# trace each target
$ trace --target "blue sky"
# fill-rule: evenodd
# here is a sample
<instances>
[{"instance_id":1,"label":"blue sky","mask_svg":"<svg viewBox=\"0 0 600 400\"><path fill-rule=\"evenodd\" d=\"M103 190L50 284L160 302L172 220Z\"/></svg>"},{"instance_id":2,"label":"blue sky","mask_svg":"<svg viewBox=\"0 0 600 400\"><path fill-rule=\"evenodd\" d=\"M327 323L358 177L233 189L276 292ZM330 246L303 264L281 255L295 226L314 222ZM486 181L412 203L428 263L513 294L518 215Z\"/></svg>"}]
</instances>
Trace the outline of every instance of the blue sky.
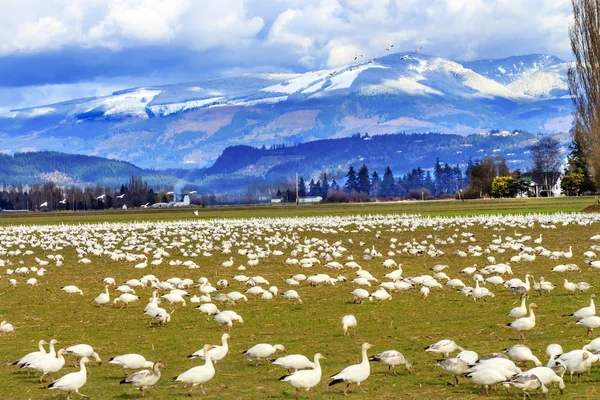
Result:
<instances>
[{"instance_id":1,"label":"blue sky","mask_svg":"<svg viewBox=\"0 0 600 400\"><path fill-rule=\"evenodd\" d=\"M0 110L1 115L12 109L50 103L76 98L109 94L115 90L138 86L186 82L248 72L299 72L348 64L357 52L368 58L386 54L385 48L394 43L395 51L408 51L423 46L423 52L459 61L535 53L552 54L569 61L570 49L567 33L571 17L571 0L217 0L0 0Z\"/></svg>"}]
</instances>

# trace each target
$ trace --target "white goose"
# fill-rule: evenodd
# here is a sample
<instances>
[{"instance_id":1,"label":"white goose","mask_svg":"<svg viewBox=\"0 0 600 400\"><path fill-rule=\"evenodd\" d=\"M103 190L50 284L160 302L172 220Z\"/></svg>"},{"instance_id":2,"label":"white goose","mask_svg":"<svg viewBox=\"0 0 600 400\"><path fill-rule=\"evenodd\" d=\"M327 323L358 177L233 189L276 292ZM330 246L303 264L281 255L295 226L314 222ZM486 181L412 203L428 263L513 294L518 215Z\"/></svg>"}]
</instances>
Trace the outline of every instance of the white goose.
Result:
<instances>
[{"instance_id":1,"label":"white goose","mask_svg":"<svg viewBox=\"0 0 600 400\"><path fill-rule=\"evenodd\" d=\"M102 361L98 354L94 350L92 346L85 344L80 344L65 348L65 352L69 354L75 355L79 358L87 357L88 359L93 357L97 363L101 365Z\"/></svg>"},{"instance_id":2,"label":"white goose","mask_svg":"<svg viewBox=\"0 0 600 400\"><path fill-rule=\"evenodd\" d=\"M29 353L24 356L18 360L12 363L12 365L18 366L20 367L32 361L38 357L47 354L45 349L43 346L49 344L44 340L39 340L38 345L39 351Z\"/></svg>"},{"instance_id":3,"label":"white goose","mask_svg":"<svg viewBox=\"0 0 600 400\"><path fill-rule=\"evenodd\" d=\"M449 356L449 354L459 350L464 352L464 349L456 344L453 340L445 339L440 341L425 348L425 352L431 352L440 354L444 354L445 358Z\"/></svg>"},{"instance_id":4,"label":"white goose","mask_svg":"<svg viewBox=\"0 0 600 400\"><path fill-rule=\"evenodd\" d=\"M409 360L406 359L403 354L395 350L388 350L370 357L369 360L370 361L378 362L388 366L388 370L392 369L395 376L396 374L395 367L400 365L404 365L409 374L412 373L412 365Z\"/></svg>"},{"instance_id":5,"label":"white goose","mask_svg":"<svg viewBox=\"0 0 600 400\"><path fill-rule=\"evenodd\" d=\"M152 386L157 383L161 376L160 368L164 368L164 365L159 362L155 362L152 367L152 370L142 370L135 373L127 377L120 382L120 384L130 384L141 391L143 398L144 394L144 390Z\"/></svg>"},{"instance_id":6,"label":"white goose","mask_svg":"<svg viewBox=\"0 0 600 400\"><path fill-rule=\"evenodd\" d=\"M520 318L507 325L509 327L515 330L519 336L526 340L527 332L531 330L535 327L536 323L535 315L533 310L537 308L537 306L534 302L529 305L529 316Z\"/></svg>"},{"instance_id":7,"label":"white goose","mask_svg":"<svg viewBox=\"0 0 600 400\"><path fill-rule=\"evenodd\" d=\"M344 382L348 383L343 393L346 395L349 388L352 383L356 384L363 393L367 391L361 387L361 383L365 381L370 375L370 366L367 351L374 346L368 343L363 343L361 348L362 354L362 359L361 363L349 366L344 369L340 372L330 377L332 380L329 384L329 386Z\"/></svg>"},{"instance_id":8,"label":"white goose","mask_svg":"<svg viewBox=\"0 0 600 400\"><path fill-rule=\"evenodd\" d=\"M68 400L72 391L84 398L89 398L89 397L79 392L79 389L83 387L87 381L87 373L85 365L87 363L90 361L88 357L82 357L80 361L80 370L77 372L70 373L60 378L49 385L47 389L55 389L68 392Z\"/></svg>"},{"instance_id":9,"label":"white goose","mask_svg":"<svg viewBox=\"0 0 600 400\"><path fill-rule=\"evenodd\" d=\"M52 374L58 372L64 366L65 362L63 355L66 351L64 349L60 349L57 354L57 358L51 357L43 357L33 361L25 365L25 368L31 368L36 370L42 373L40 379L40 383L43 382L44 375L49 375L54 380Z\"/></svg>"},{"instance_id":10,"label":"white goose","mask_svg":"<svg viewBox=\"0 0 600 400\"><path fill-rule=\"evenodd\" d=\"M520 375L536 376L544 385L548 386L558 384L559 389L561 394L563 394L565 387L564 381L561 377L557 375L555 371L548 367L538 367L522 372Z\"/></svg>"},{"instance_id":11,"label":"white goose","mask_svg":"<svg viewBox=\"0 0 600 400\"><path fill-rule=\"evenodd\" d=\"M483 388L485 388L485 392L488 397L489 395L489 386L497 384L506 380L506 376L499 371L495 369L489 368L484 368L470 373L466 376L472 380L475 384L482 386L480 394L483 392Z\"/></svg>"},{"instance_id":12,"label":"white goose","mask_svg":"<svg viewBox=\"0 0 600 400\"><path fill-rule=\"evenodd\" d=\"M542 366L542 364L538 358L532 353L531 349L524 345L517 344L508 348L504 350L512 360L516 362L520 362L524 363L530 361L534 363L536 367Z\"/></svg>"},{"instance_id":13,"label":"white goose","mask_svg":"<svg viewBox=\"0 0 600 400\"><path fill-rule=\"evenodd\" d=\"M130 369L153 368L154 363L146 360L144 356L137 354L127 354L123 355L117 356L109 359L108 363L118 365L125 369Z\"/></svg>"},{"instance_id":14,"label":"white goose","mask_svg":"<svg viewBox=\"0 0 600 400\"><path fill-rule=\"evenodd\" d=\"M61 290L65 292L70 294L74 294L78 293L81 295L83 295L83 293L77 286L73 285L69 285L61 288Z\"/></svg>"},{"instance_id":15,"label":"white goose","mask_svg":"<svg viewBox=\"0 0 600 400\"><path fill-rule=\"evenodd\" d=\"M570 315L571 317L576 319L579 320L589 317L595 316L596 314L596 309L594 301L595 296L593 293L590 298L590 305L582 308Z\"/></svg>"},{"instance_id":16,"label":"white goose","mask_svg":"<svg viewBox=\"0 0 600 400\"><path fill-rule=\"evenodd\" d=\"M222 342L221 346L212 346L212 348L209 352L210 359L214 362L215 368L217 368L217 362L223 359L227 354L229 349L228 344L228 340L232 337L227 333L222 334ZM204 348L197 351L188 357L191 359L196 358L205 359L204 352Z\"/></svg>"},{"instance_id":17,"label":"white goose","mask_svg":"<svg viewBox=\"0 0 600 400\"><path fill-rule=\"evenodd\" d=\"M93 301L97 303L100 307L102 307L110 302L109 289L108 291L109 285L105 285L105 292L102 293L97 296Z\"/></svg>"},{"instance_id":18,"label":"white goose","mask_svg":"<svg viewBox=\"0 0 600 400\"><path fill-rule=\"evenodd\" d=\"M199 385L202 391L202 394L206 394L204 390L203 385L214 377L215 373L215 369L210 357L210 351L213 346L206 344L203 348L203 352L205 355L205 363L202 365L194 367L184 372L173 379L174 381L191 384L188 394L190 397L193 388Z\"/></svg>"},{"instance_id":19,"label":"white goose","mask_svg":"<svg viewBox=\"0 0 600 400\"><path fill-rule=\"evenodd\" d=\"M356 335L356 330L357 322L356 318L352 315L345 315L342 319L342 324L344 335L344 336L348 333L349 328L353 328L354 335Z\"/></svg>"},{"instance_id":20,"label":"white goose","mask_svg":"<svg viewBox=\"0 0 600 400\"><path fill-rule=\"evenodd\" d=\"M314 368L311 370L303 370L297 371L289 375L283 376L278 380L290 383L296 390L296 400L299 400L299 389L305 389L308 396L308 391L319 384L321 380L322 374L321 368L319 360L326 358L319 353L314 355Z\"/></svg>"},{"instance_id":21,"label":"white goose","mask_svg":"<svg viewBox=\"0 0 600 400\"><path fill-rule=\"evenodd\" d=\"M441 367L446 372L453 376L454 380L453 386L459 386L458 376L462 376L468 372L469 372L469 367L468 363L464 360L457 357L455 358L450 358L438 361L436 365Z\"/></svg>"},{"instance_id":22,"label":"white goose","mask_svg":"<svg viewBox=\"0 0 600 400\"><path fill-rule=\"evenodd\" d=\"M528 309L526 305L526 296L522 296L521 303L522 304L518 307L513 308L507 315L516 319L523 317L527 315L527 311Z\"/></svg>"},{"instance_id":23,"label":"white goose","mask_svg":"<svg viewBox=\"0 0 600 400\"><path fill-rule=\"evenodd\" d=\"M581 319L575 324L583 326L587 329L587 333L590 338L593 334L593 330L600 327L600 317L596 316L592 316Z\"/></svg>"},{"instance_id":24,"label":"white goose","mask_svg":"<svg viewBox=\"0 0 600 400\"><path fill-rule=\"evenodd\" d=\"M278 358L273 362L274 365L278 365L286 369L290 374L291 370L296 371L311 368L315 368L315 364L303 355L297 354L293 354Z\"/></svg>"},{"instance_id":25,"label":"white goose","mask_svg":"<svg viewBox=\"0 0 600 400\"><path fill-rule=\"evenodd\" d=\"M259 361L259 360L263 359L267 361L268 364L270 364L269 358L278 351L287 352L284 346L280 344L271 345L269 344L258 344L243 352L242 354L244 354L248 360L255 360L257 366Z\"/></svg>"}]
</instances>

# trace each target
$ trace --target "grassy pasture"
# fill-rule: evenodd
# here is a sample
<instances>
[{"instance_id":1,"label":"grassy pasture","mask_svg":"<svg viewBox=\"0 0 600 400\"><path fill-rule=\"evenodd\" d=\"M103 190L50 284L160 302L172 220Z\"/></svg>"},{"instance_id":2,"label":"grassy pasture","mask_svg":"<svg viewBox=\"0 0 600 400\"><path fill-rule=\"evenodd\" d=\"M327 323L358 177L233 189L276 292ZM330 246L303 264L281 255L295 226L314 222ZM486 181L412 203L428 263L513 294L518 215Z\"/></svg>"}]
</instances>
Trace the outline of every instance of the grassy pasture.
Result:
<instances>
[{"instance_id":1,"label":"grassy pasture","mask_svg":"<svg viewBox=\"0 0 600 400\"><path fill-rule=\"evenodd\" d=\"M206 385L207 399L294 399L294 388L278 380L286 371L277 366L255 365L242 359L240 352L258 343L284 344L290 354L300 353L312 358L315 352L323 352L323 382L310 392L313 399L342 399L343 385L327 387L327 377L360 360L360 344L367 341L375 345L370 354L391 349L398 349L412 362L414 369L412 376L400 369L395 377L383 365L371 364L372 375L363 385L371 391L364 395L354 387L349 398L364 399L478 399L478 388L466 380L457 388L445 384L452 378L434 365L438 356L422 352L424 347L441 339L450 338L462 346L483 355L519 343L514 332L503 325L512 321L504 315L517 304L516 298L505 289L489 287L497 298L475 302L448 288L433 290L424 302L415 291L392 293L393 299L380 304L353 304L350 292L357 286L347 281L334 286L310 287L305 283L296 289L305 302L300 306L280 297L266 302L250 295L249 302L230 307L244 317L244 326L235 325L231 332L230 353L221 363L215 378ZM103 291L102 277L112 276L120 283L150 273L164 280L174 276L195 279L206 275L214 285L219 278L229 279L233 286L225 291L243 290L230 279L237 271L218 266L230 257L213 250L213 256L192 258L202 267L196 270L168 265L169 258L158 267L134 271L132 263L111 261L107 256L90 256L91 265L79 264L73 247L57 251L65 257L65 265L59 268L48 266L49 274L39 279L39 287L28 288L25 277L18 277L18 288L9 288L4 270L0 283L0 319L6 319L17 327L15 334L0 337L0 362L13 361L36 348L38 340L56 338L62 341L58 348L81 343L91 344L105 361L118 354L141 353L149 360L167 363L162 378L147 397L158 399L184 398L187 390L169 379L201 362L185 358L206 343L218 344L223 331L212 321L208 321L189 302L187 307L164 307L174 311L171 323L164 327L150 327L143 309L153 290L149 288L136 290L143 300L126 308L99 308L91 300ZM544 349L549 343L560 343L566 351L581 347L589 341L584 330L565 315L589 304L589 293L567 294L561 285L564 278L600 285L599 273L585 265L582 255L590 246L589 237L600 232L600 226L586 227L571 225L553 230L541 229L537 223L534 229L516 229L535 238L543 232L545 248L565 251L572 245L575 256L572 261L581 267L582 273L553 274L549 269L563 262L538 258L533 264L513 264L514 276L524 279L525 272L544 277L559 286L549 296L532 293L531 298L539 306L537 327L528 337L527 344L545 364ZM268 207L200 210L200 217L265 217L405 213L418 212L429 215L571 211L580 210L592 201L584 199L442 202L295 207ZM380 280L390 271L381 266L392 236L401 243L415 239L422 242L430 234L443 238L466 231L473 233L479 245L485 248L496 234L513 235L513 230L497 232L477 226L449 228L440 231L421 228L414 232L392 233L380 227L368 232L328 234L296 231L302 237L318 237L330 241L353 239L354 244L344 243L356 260ZM195 218L189 209L161 211L38 214L1 216L0 224L31 224L145 220L151 221ZM81 391L95 399L136 399L140 394L130 387L118 384L125 374L119 367L105 363L101 366L89 364L88 382ZM465 250L468 244L436 246L447 254L441 258L398 256L392 258L404 264L404 276L430 274L429 268L438 263L451 265L446 273L470 285L471 279L458 275L461 269L474 264L487 265L484 258L460 258L452 252L457 249ZM0 369L0 397L10 399L44 399L65 398L61 393L40 388L37 371L27 372L3 365ZM283 257L271 256L245 271L246 276L262 275L283 292L288 289L284 279L296 273L326 273L336 277L338 273L322 266L304 269L284 265L289 249ZM600 395L600 369L595 366L587 382L567 384L566 394L569 398L594 399ZM341 316L354 313L359 323L356 336L342 337ZM35 265L34 258L56 253L37 248L34 255L9 258L17 265L20 259L27 266ZM362 260L363 249L372 246L385 254L382 259ZM83 290L84 296L65 294L59 288L73 283ZM72 357L68 357L66 366L56 377L75 371ZM496 256L497 262L504 262L517 253L510 251ZM515 390L509 395L501 391L491 397L499 399L514 398ZM233 247L235 265L245 264L246 258L237 254ZM189 260L172 248L171 259ZM351 280L355 272L346 269L340 272ZM376 229L383 231L380 240L374 236ZM551 389L550 396L558 396L558 390ZM156 231L155 235L166 235L169 231ZM117 293L111 289L111 299Z\"/></svg>"}]
</instances>

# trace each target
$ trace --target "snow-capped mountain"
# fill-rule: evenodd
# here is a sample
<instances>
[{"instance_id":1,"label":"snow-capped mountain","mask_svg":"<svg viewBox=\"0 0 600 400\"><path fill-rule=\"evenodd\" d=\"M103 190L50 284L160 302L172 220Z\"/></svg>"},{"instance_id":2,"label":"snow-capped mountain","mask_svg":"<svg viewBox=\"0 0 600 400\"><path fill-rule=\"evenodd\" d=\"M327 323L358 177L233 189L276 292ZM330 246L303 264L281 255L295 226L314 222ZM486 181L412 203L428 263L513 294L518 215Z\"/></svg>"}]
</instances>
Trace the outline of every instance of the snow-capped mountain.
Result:
<instances>
[{"instance_id":1,"label":"snow-capped mountain","mask_svg":"<svg viewBox=\"0 0 600 400\"><path fill-rule=\"evenodd\" d=\"M161 168L182 166L203 167L211 164L227 146L245 144L256 146L349 136L356 133L382 134L402 132L434 132L464 134L493 129L522 129L537 132L554 132L569 129L571 105L566 86L566 65L555 57L538 55L462 63L422 54L400 53L335 69L296 74L271 74L247 75L186 84L137 88L115 92L110 96L77 100L14 111L13 117L0 119L0 132L5 152L32 150L55 150L128 160L143 167Z\"/></svg>"}]
</instances>

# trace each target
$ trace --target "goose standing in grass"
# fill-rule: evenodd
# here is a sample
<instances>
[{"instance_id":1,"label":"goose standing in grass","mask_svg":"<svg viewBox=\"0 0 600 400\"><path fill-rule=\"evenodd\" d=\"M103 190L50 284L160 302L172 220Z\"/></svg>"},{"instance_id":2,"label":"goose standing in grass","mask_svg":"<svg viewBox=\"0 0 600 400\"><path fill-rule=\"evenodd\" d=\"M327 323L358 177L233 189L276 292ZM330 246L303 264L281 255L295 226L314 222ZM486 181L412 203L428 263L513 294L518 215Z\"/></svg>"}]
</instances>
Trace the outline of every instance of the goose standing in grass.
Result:
<instances>
[{"instance_id":1,"label":"goose standing in grass","mask_svg":"<svg viewBox=\"0 0 600 400\"><path fill-rule=\"evenodd\" d=\"M526 340L526 336L528 331L532 330L536 325L536 320L535 315L533 310L537 308L537 306L534 302L529 305L529 316L520 318L507 325L509 327L515 330L519 336Z\"/></svg>"},{"instance_id":2,"label":"goose standing in grass","mask_svg":"<svg viewBox=\"0 0 600 400\"><path fill-rule=\"evenodd\" d=\"M531 396L527 392L531 390L537 390L541 388L542 393L545 397L548 392L547 388L536 375L532 374L527 375L523 374L517 374L510 378L509 380L505 381L505 385L511 385L518 389L522 390L524 395L524 399Z\"/></svg>"},{"instance_id":3,"label":"goose standing in grass","mask_svg":"<svg viewBox=\"0 0 600 400\"><path fill-rule=\"evenodd\" d=\"M458 377L464 375L469 372L469 364L465 360L458 358L447 358L449 359L439 360L436 365L441 367L446 372L453 376L454 380L453 385L455 386L459 386L459 382Z\"/></svg>"},{"instance_id":4,"label":"goose standing in grass","mask_svg":"<svg viewBox=\"0 0 600 400\"><path fill-rule=\"evenodd\" d=\"M590 305L582 308L570 315L573 318L579 320L589 317L595 316L596 314L596 309L594 301L595 295L596 294L592 294L590 297Z\"/></svg>"},{"instance_id":5,"label":"goose standing in grass","mask_svg":"<svg viewBox=\"0 0 600 400\"><path fill-rule=\"evenodd\" d=\"M269 358L278 351L287 352L284 346L280 344L271 345L269 344L258 344L243 352L242 352L248 360L255 360L256 364L254 365L258 366L259 359L266 360L267 364L271 364Z\"/></svg>"},{"instance_id":6,"label":"goose standing in grass","mask_svg":"<svg viewBox=\"0 0 600 400\"><path fill-rule=\"evenodd\" d=\"M352 315L347 315L342 318L342 324L344 335L345 336L350 333L348 332L349 328L352 328L354 333L354 337L356 334L356 330L357 322L356 318Z\"/></svg>"},{"instance_id":7,"label":"goose standing in grass","mask_svg":"<svg viewBox=\"0 0 600 400\"><path fill-rule=\"evenodd\" d=\"M303 303L302 300L299 295L295 290L288 290L282 294L282 298L283 297L290 300L299 300L297 301L301 304Z\"/></svg>"},{"instance_id":8,"label":"goose standing in grass","mask_svg":"<svg viewBox=\"0 0 600 400\"><path fill-rule=\"evenodd\" d=\"M74 285L69 285L61 288L61 290L65 292L70 294L74 294L78 293L81 295L83 295L83 293L81 289Z\"/></svg>"},{"instance_id":9,"label":"goose standing in grass","mask_svg":"<svg viewBox=\"0 0 600 400\"><path fill-rule=\"evenodd\" d=\"M396 374L395 367L403 364L410 375L412 372L412 365L409 360L404 357L403 354L395 350L388 350L370 357L368 361L378 362L388 366L388 370L392 369L395 376Z\"/></svg>"},{"instance_id":10,"label":"goose standing in grass","mask_svg":"<svg viewBox=\"0 0 600 400\"><path fill-rule=\"evenodd\" d=\"M307 399L309 390L319 384L321 380L322 374L321 368L319 360L326 358L318 352L314 357L314 365L313 369L301 370L288 375L283 376L278 380L290 383L296 390L296 400L299 400L299 389L305 389L307 393Z\"/></svg>"},{"instance_id":11,"label":"goose standing in grass","mask_svg":"<svg viewBox=\"0 0 600 400\"><path fill-rule=\"evenodd\" d=\"M122 302L123 304L124 305L120 308L126 307L129 305L128 304L139 300L140 298L141 297L128 293L124 293L118 297L114 299L112 303L113 307L117 307L116 306L118 302Z\"/></svg>"},{"instance_id":12,"label":"goose standing in grass","mask_svg":"<svg viewBox=\"0 0 600 400\"><path fill-rule=\"evenodd\" d=\"M153 363L152 370L142 370L135 373L127 377L120 382L120 384L130 384L141 391L142 397L144 396L144 392L147 388L151 387L157 383L161 376L160 368L166 368L163 364L159 362Z\"/></svg>"},{"instance_id":13,"label":"goose standing in grass","mask_svg":"<svg viewBox=\"0 0 600 400\"><path fill-rule=\"evenodd\" d=\"M578 325L585 326L583 327L587 328L587 333L590 338L593 334L593 330L600 327L600 317L596 316L591 316L582 319L575 323Z\"/></svg>"},{"instance_id":14,"label":"goose standing in grass","mask_svg":"<svg viewBox=\"0 0 600 400\"><path fill-rule=\"evenodd\" d=\"M117 356L109 359L108 363L118 365L125 369L130 369L153 368L154 363L146 360L144 356L137 354L127 354L123 355Z\"/></svg>"},{"instance_id":15,"label":"goose standing in grass","mask_svg":"<svg viewBox=\"0 0 600 400\"><path fill-rule=\"evenodd\" d=\"M40 379L40 383L42 383L43 379L46 375L50 375L50 376L54 382L52 374L57 372L61 370L65 364L65 360L63 356L65 349L60 349L57 354L57 358L51 357L45 357L39 358L29 363L24 366L26 368L31 368L36 370L42 373Z\"/></svg>"},{"instance_id":16,"label":"goose standing in grass","mask_svg":"<svg viewBox=\"0 0 600 400\"><path fill-rule=\"evenodd\" d=\"M0 332L8 334L14 332L14 325L5 321L1 321L0 324Z\"/></svg>"},{"instance_id":17,"label":"goose standing in grass","mask_svg":"<svg viewBox=\"0 0 600 400\"><path fill-rule=\"evenodd\" d=\"M175 382L183 382L191 385L188 394L190 397L194 387L200 385L203 396L206 394L204 390L203 385L214 377L215 373L215 369L210 357L210 350L214 347L206 343L203 348L203 351L205 355L205 363L202 365L194 367L184 372L173 379Z\"/></svg>"},{"instance_id":18,"label":"goose standing in grass","mask_svg":"<svg viewBox=\"0 0 600 400\"><path fill-rule=\"evenodd\" d=\"M102 293L97 296L93 301L97 303L100 307L102 307L110 302L109 289L108 291L109 285L105 285L105 292Z\"/></svg>"},{"instance_id":19,"label":"goose standing in grass","mask_svg":"<svg viewBox=\"0 0 600 400\"><path fill-rule=\"evenodd\" d=\"M31 352L27 354L20 359L12 363L12 365L18 366L20 367L32 361L38 357L41 356L48 354L43 346L49 344L44 340L40 340L38 343L38 348L39 350L35 352Z\"/></svg>"},{"instance_id":20,"label":"goose standing in grass","mask_svg":"<svg viewBox=\"0 0 600 400\"><path fill-rule=\"evenodd\" d=\"M529 361L533 362L537 368L542 365L542 364L536 356L532 352L527 346L519 344L507 348L504 350L508 355L514 362L518 362L525 363Z\"/></svg>"},{"instance_id":21,"label":"goose standing in grass","mask_svg":"<svg viewBox=\"0 0 600 400\"><path fill-rule=\"evenodd\" d=\"M581 349L592 352L598 350L600 350L600 338L597 338L593 340L587 345L583 346L583 348Z\"/></svg>"},{"instance_id":22,"label":"goose standing in grass","mask_svg":"<svg viewBox=\"0 0 600 400\"><path fill-rule=\"evenodd\" d=\"M516 319L527 316L527 311L528 309L526 305L526 300L527 296L522 296L521 301L521 305L518 307L513 308L507 315Z\"/></svg>"},{"instance_id":23,"label":"goose standing in grass","mask_svg":"<svg viewBox=\"0 0 600 400\"><path fill-rule=\"evenodd\" d=\"M525 371L517 375L533 375L537 377L543 384L547 386L554 385L558 384L558 387L561 394L563 394L565 387L564 381L561 377L557 375L555 371L548 367L538 367Z\"/></svg>"},{"instance_id":24,"label":"goose standing in grass","mask_svg":"<svg viewBox=\"0 0 600 400\"><path fill-rule=\"evenodd\" d=\"M570 282L566 279L564 279L564 287L566 291L573 293L577 290L577 284L572 282Z\"/></svg>"},{"instance_id":25,"label":"goose standing in grass","mask_svg":"<svg viewBox=\"0 0 600 400\"><path fill-rule=\"evenodd\" d=\"M435 353L442 354L446 357L448 357L450 353L460 350L460 351L464 351L464 349L456 344L453 340L445 339L440 341L425 348L425 352L430 352Z\"/></svg>"},{"instance_id":26,"label":"goose standing in grass","mask_svg":"<svg viewBox=\"0 0 600 400\"><path fill-rule=\"evenodd\" d=\"M65 349L65 352L69 354L76 355L80 359L84 357L90 358L94 358L96 362L100 365L102 364L102 361L98 354L95 352L92 346L85 344L81 344L72 346Z\"/></svg>"},{"instance_id":27,"label":"goose standing in grass","mask_svg":"<svg viewBox=\"0 0 600 400\"><path fill-rule=\"evenodd\" d=\"M227 354L229 349L228 344L228 339L231 339L231 336L227 333L222 334L222 342L221 346L212 346L212 348L209 352L210 359L212 360L214 364L216 369L218 369L217 366L218 361L222 360ZM204 348L197 351L188 357L191 359L196 358L205 359L204 352Z\"/></svg>"},{"instance_id":28,"label":"goose standing in grass","mask_svg":"<svg viewBox=\"0 0 600 400\"><path fill-rule=\"evenodd\" d=\"M483 392L484 387L487 396L489 396L489 387L505 381L506 379L505 375L499 371L495 369L489 368L484 368L471 372L465 376L469 378L476 384L482 387L480 393L481 395Z\"/></svg>"},{"instance_id":29,"label":"goose standing in grass","mask_svg":"<svg viewBox=\"0 0 600 400\"><path fill-rule=\"evenodd\" d=\"M286 369L290 374L291 370L296 371L311 368L315 368L315 364L303 355L297 354L293 354L278 358L271 364L278 365Z\"/></svg>"},{"instance_id":30,"label":"goose standing in grass","mask_svg":"<svg viewBox=\"0 0 600 400\"><path fill-rule=\"evenodd\" d=\"M362 388L361 383L365 381L370 375L370 366L367 351L374 346L368 343L364 343L361 348L362 355L362 359L361 363L347 367L340 372L330 377L333 380L328 384L331 386L339 383L346 382L347 384L343 394L346 395L349 388L352 383L356 384L362 392L368 392Z\"/></svg>"},{"instance_id":31,"label":"goose standing in grass","mask_svg":"<svg viewBox=\"0 0 600 400\"><path fill-rule=\"evenodd\" d=\"M87 373L85 365L87 363L90 361L88 357L82 357L80 361L80 370L77 372L70 373L60 378L49 385L47 389L55 389L68 392L68 400L72 391L84 398L89 398L89 396L83 394L78 391L86 384L87 380Z\"/></svg>"}]
</instances>

